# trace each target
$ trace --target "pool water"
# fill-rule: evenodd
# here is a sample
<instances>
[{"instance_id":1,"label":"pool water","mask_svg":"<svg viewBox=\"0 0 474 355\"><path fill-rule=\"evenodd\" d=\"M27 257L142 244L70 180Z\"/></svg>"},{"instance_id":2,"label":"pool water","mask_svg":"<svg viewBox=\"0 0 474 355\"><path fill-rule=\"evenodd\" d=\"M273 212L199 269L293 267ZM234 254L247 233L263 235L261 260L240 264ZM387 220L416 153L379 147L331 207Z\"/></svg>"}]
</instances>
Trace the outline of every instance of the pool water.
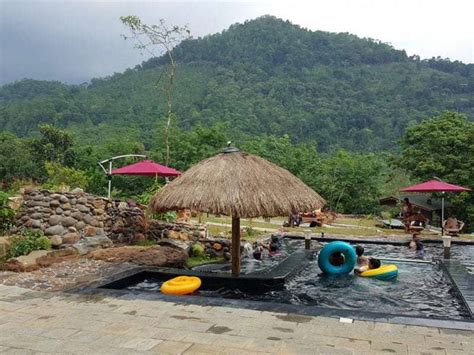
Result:
<instances>
[{"instance_id":1,"label":"pool water","mask_svg":"<svg viewBox=\"0 0 474 355\"><path fill-rule=\"evenodd\" d=\"M392 314L457 319L469 318L468 312L455 294L451 283L436 263L427 263L399 262L383 261L384 264L396 264L400 270L397 280L384 281L356 276L352 274L335 276L322 274L317 264L317 254L294 276L286 282L283 289L259 293L223 288L215 290L200 289L196 294L201 296L251 300L313 306L387 313ZM415 252L405 246L391 245L358 244L364 246L366 255L391 258L416 259ZM253 269L256 263L250 259L242 263L245 271L251 269L256 271L273 266L293 251L304 247L302 240L284 239L282 255L274 257L267 257ZM473 256L474 247L470 246L453 246L452 251L452 258L460 261L473 271ZM149 291L158 292L162 281L156 280L146 280L127 288L131 290ZM425 246L425 261L443 254L442 246L438 244ZM214 265L214 272L228 272L228 265L221 265L220 269Z\"/></svg>"}]
</instances>

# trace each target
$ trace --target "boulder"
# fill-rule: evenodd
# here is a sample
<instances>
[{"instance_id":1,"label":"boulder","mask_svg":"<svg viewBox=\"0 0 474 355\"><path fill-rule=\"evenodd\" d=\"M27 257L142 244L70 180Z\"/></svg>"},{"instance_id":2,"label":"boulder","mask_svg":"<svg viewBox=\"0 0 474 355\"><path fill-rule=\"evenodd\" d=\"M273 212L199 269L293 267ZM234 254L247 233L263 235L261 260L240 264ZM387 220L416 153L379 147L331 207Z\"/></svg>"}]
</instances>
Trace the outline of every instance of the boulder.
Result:
<instances>
[{"instance_id":1,"label":"boulder","mask_svg":"<svg viewBox=\"0 0 474 355\"><path fill-rule=\"evenodd\" d=\"M59 199L59 200L61 203L65 203L69 202L69 200L66 196L62 195L61 195Z\"/></svg>"},{"instance_id":2,"label":"boulder","mask_svg":"<svg viewBox=\"0 0 474 355\"><path fill-rule=\"evenodd\" d=\"M50 226L53 226L58 225L61 221L62 217L59 215L53 215L49 218L48 222Z\"/></svg>"},{"instance_id":3,"label":"boulder","mask_svg":"<svg viewBox=\"0 0 474 355\"><path fill-rule=\"evenodd\" d=\"M93 217L89 214L82 214L82 222L83 220L86 224L90 224L91 220L92 222Z\"/></svg>"},{"instance_id":4,"label":"boulder","mask_svg":"<svg viewBox=\"0 0 474 355\"><path fill-rule=\"evenodd\" d=\"M66 204L62 204L61 206L63 210L70 210L72 207L70 203L64 203Z\"/></svg>"},{"instance_id":5,"label":"boulder","mask_svg":"<svg viewBox=\"0 0 474 355\"><path fill-rule=\"evenodd\" d=\"M180 249L188 255L192 245L192 242L184 241L175 239L171 239L167 238L166 239L162 239L157 242L158 245L165 246L170 246L175 248Z\"/></svg>"},{"instance_id":6,"label":"boulder","mask_svg":"<svg viewBox=\"0 0 474 355\"><path fill-rule=\"evenodd\" d=\"M71 211L69 210L67 210L63 212L63 215L66 216L70 216L71 215Z\"/></svg>"},{"instance_id":7,"label":"boulder","mask_svg":"<svg viewBox=\"0 0 474 355\"><path fill-rule=\"evenodd\" d=\"M30 218L35 219L40 219L44 216L42 215L44 214L37 212L32 214L31 213Z\"/></svg>"},{"instance_id":8,"label":"boulder","mask_svg":"<svg viewBox=\"0 0 474 355\"><path fill-rule=\"evenodd\" d=\"M72 217L64 217L63 219L62 217L61 223L64 227L68 227L73 226L77 223L77 220Z\"/></svg>"},{"instance_id":9,"label":"boulder","mask_svg":"<svg viewBox=\"0 0 474 355\"><path fill-rule=\"evenodd\" d=\"M109 238L105 236L98 236L92 237L82 239L78 242L72 246L80 255L84 255L96 249L105 248L109 248L113 246L113 242Z\"/></svg>"},{"instance_id":10,"label":"boulder","mask_svg":"<svg viewBox=\"0 0 474 355\"><path fill-rule=\"evenodd\" d=\"M4 270L14 271L18 272L31 271L38 269L39 265L37 263L37 259L45 256L50 252L46 250L38 250L34 251L27 255L9 259L3 266Z\"/></svg>"},{"instance_id":11,"label":"boulder","mask_svg":"<svg viewBox=\"0 0 474 355\"><path fill-rule=\"evenodd\" d=\"M68 232L73 233L77 233L77 229L76 228L71 226L72 227L68 227Z\"/></svg>"},{"instance_id":12,"label":"boulder","mask_svg":"<svg viewBox=\"0 0 474 355\"><path fill-rule=\"evenodd\" d=\"M63 213L63 209L62 209L59 207L55 209L56 214L62 214Z\"/></svg>"},{"instance_id":13,"label":"boulder","mask_svg":"<svg viewBox=\"0 0 474 355\"><path fill-rule=\"evenodd\" d=\"M63 244L63 240L61 236L59 235L54 235L50 237L52 247L57 248L58 248Z\"/></svg>"},{"instance_id":14,"label":"boulder","mask_svg":"<svg viewBox=\"0 0 474 355\"><path fill-rule=\"evenodd\" d=\"M75 198L71 198L69 201L71 205L75 205L77 203L77 199Z\"/></svg>"},{"instance_id":15,"label":"boulder","mask_svg":"<svg viewBox=\"0 0 474 355\"><path fill-rule=\"evenodd\" d=\"M66 230L63 226L59 225L55 225L48 228L44 231L45 235L61 235L65 234Z\"/></svg>"},{"instance_id":16,"label":"boulder","mask_svg":"<svg viewBox=\"0 0 474 355\"><path fill-rule=\"evenodd\" d=\"M42 228L42 224L41 221L32 219L31 219L24 223L24 225L25 227L30 228Z\"/></svg>"},{"instance_id":17,"label":"boulder","mask_svg":"<svg viewBox=\"0 0 474 355\"><path fill-rule=\"evenodd\" d=\"M68 233L63 236L62 239L63 244L73 244L77 243L80 239L80 236L76 233L71 232L73 233Z\"/></svg>"},{"instance_id":18,"label":"boulder","mask_svg":"<svg viewBox=\"0 0 474 355\"><path fill-rule=\"evenodd\" d=\"M70 192L73 194L77 194L85 192L82 190L84 189L79 188L75 188Z\"/></svg>"},{"instance_id":19,"label":"boulder","mask_svg":"<svg viewBox=\"0 0 474 355\"><path fill-rule=\"evenodd\" d=\"M51 194L50 197L51 199L58 200L62 197L62 195L54 193L55 194Z\"/></svg>"}]
</instances>

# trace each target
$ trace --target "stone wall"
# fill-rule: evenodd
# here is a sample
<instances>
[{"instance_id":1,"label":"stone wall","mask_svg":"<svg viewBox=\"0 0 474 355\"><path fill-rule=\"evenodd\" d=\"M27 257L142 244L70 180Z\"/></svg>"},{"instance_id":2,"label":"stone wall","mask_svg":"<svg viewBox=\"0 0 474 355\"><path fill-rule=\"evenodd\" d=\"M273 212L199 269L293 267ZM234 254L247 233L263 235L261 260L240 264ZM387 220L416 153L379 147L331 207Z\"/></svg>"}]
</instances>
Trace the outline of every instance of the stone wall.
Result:
<instances>
[{"instance_id":1,"label":"stone wall","mask_svg":"<svg viewBox=\"0 0 474 355\"><path fill-rule=\"evenodd\" d=\"M131 243L142 240L153 240L158 241L164 239L189 240L197 240L205 236L205 227L186 223L170 223L148 219L145 215L144 207L137 206L134 202L123 202L109 199L85 193L80 190L68 193L52 192L47 190L27 189L23 195L23 200L16 216L16 230L27 229L38 229L51 238L54 246L58 247L64 244L74 244L85 238L100 237L108 237L115 243Z\"/></svg>"}]
</instances>

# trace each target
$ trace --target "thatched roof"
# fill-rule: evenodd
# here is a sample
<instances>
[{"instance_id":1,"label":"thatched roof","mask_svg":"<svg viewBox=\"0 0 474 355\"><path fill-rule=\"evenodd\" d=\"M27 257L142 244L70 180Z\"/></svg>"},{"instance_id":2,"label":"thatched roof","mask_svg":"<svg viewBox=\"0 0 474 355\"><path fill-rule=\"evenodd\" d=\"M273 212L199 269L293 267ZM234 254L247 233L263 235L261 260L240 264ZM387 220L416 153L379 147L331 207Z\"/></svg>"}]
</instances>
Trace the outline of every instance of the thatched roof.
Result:
<instances>
[{"instance_id":1,"label":"thatched roof","mask_svg":"<svg viewBox=\"0 0 474 355\"><path fill-rule=\"evenodd\" d=\"M301 211L310 211L321 208L325 204L325 200L317 193L288 171L260 157L238 151L234 152L224 152L203 161L192 167L180 176L167 185L153 197L150 203L151 209L158 212L188 208L198 211L244 218L282 216Z\"/></svg>"}]
</instances>

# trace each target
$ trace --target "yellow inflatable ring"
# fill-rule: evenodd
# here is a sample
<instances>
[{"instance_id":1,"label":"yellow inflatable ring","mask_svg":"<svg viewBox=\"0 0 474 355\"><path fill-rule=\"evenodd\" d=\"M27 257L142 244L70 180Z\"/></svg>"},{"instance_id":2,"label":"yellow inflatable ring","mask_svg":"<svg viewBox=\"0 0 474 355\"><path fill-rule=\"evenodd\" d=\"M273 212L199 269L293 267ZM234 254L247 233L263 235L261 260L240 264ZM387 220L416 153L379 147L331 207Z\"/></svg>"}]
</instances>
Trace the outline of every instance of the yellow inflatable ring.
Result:
<instances>
[{"instance_id":1,"label":"yellow inflatable ring","mask_svg":"<svg viewBox=\"0 0 474 355\"><path fill-rule=\"evenodd\" d=\"M201 282L200 278L192 276L180 276L169 280L163 283L160 289L162 293L166 294L175 295L184 295L192 293L197 290L201 286Z\"/></svg>"},{"instance_id":2,"label":"yellow inflatable ring","mask_svg":"<svg viewBox=\"0 0 474 355\"><path fill-rule=\"evenodd\" d=\"M366 277L370 277L375 278L381 280L389 280L397 277L398 273L398 269L396 265L390 264L388 265L383 265L376 269L371 269L363 272L358 276Z\"/></svg>"}]
</instances>

